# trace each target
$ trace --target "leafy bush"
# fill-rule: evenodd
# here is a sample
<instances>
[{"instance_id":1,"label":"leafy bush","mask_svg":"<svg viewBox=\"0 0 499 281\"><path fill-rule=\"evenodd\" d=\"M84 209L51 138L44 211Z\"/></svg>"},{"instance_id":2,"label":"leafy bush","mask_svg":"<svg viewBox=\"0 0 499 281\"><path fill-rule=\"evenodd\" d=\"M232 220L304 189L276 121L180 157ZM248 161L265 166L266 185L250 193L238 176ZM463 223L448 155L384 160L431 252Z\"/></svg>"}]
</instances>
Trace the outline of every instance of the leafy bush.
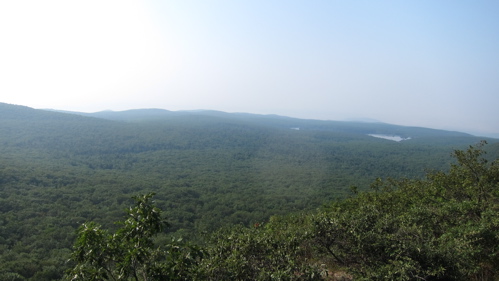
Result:
<instances>
[{"instance_id":1,"label":"leafy bush","mask_svg":"<svg viewBox=\"0 0 499 281\"><path fill-rule=\"evenodd\" d=\"M155 207L150 201L153 193L135 197L136 205L128 210L128 218L119 224L123 226L113 234L100 228L100 226L92 222L83 224L78 231L78 236L71 259L76 264L67 272L66 280L189 280L198 261L202 256L202 251L198 248L179 243L181 240L173 240L166 245L156 246L153 239L157 235L161 233L168 224L161 216L161 210Z\"/></svg>"},{"instance_id":2,"label":"leafy bush","mask_svg":"<svg viewBox=\"0 0 499 281\"><path fill-rule=\"evenodd\" d=\"M356 276L356 280L469 280L495 280L499 273L499 218L498 213L499 191L499 164L497 160L489 164L482 157L481 143L476 147L471 147L466 151L457 150L454 154L459 163L453 165L448 173L440 172L430 173L426 180L400 180L376 181L372 186L373 192L361 193L354 197L331 205L328 210L315 216L314 232L316 241L322 252L334 257L337 263L346 267Z\"/></svg>"},{"instance_id":3,"label":"leafy bush","mask_svg":"<svg viewBox=\"0 0 499 281\"><path fill-rule=\"evenodd\" d=\"M251 228L236 226L218 231L213 235L208 247L208 258L204 259L201 266L203 280L321 280L320 268L315 265L310 245L306 243L310 235L307 231L309 227L308 216L293 216L291 217L272 217L268 224L256 224Z\"/></svg>"}]
</instances>

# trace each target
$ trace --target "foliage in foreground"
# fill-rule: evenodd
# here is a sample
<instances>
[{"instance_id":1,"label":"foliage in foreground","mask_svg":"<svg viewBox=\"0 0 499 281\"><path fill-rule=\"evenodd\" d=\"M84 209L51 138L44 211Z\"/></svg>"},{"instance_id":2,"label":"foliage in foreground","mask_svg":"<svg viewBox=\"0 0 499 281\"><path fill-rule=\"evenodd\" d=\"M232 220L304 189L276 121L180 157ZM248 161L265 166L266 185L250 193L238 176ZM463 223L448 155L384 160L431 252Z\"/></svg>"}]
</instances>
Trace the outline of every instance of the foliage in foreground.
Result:
<instances>
[{"instance_id":1,"label":"foliage in foreground","mask_svg":"<svg viewBox=\"0 0 499 281\"><path fill-rule=\"evenodd\" d=\"M74 266L67 274L68 280L308 280L331 279L335 269L347 270L355 280L497 280L499 274L499 160L490 163L482 158L481 144L464 151L457 150L454 154L457 160L448 173L440 172L430 173L425 180L379 180L372 184L372 192L357 193L354 197L332 204L316 214L273 218L266 224L256 224L251 228L239 226L217 231L203 249L172 241L156 247L152 236L158 235L167 224L161 219L161 212L149 202L150 195L136 198L138 204L129 210L129 217L115 234L110 234L94 224L85 224L80 229L72 258Z\"/></svg>"},{"instance_id":2,"label":"foliage in foreground","mask_svg":"<svg viewBox=\"0 0 499 281\"><path fill-rule=\"evenodd\" d=\"M136 205L128 210L128 218L122 224L121 228L112 234L105 230L101 229L99 225L92 223L83 224L78 231L78 236L71 259L76 263L66 276L68 280L189 280L190 271L195 269L198 259L202 256L202 252L195 247L188 247L180 244L175 240L161 247L155 245L153 238L162 232L169 225L161 216L161 210L155 207L150 200L153 193L135 197Z\"/></svg>"},{"instance_id":3,"label":"foliage in foreground","mask_svg":"<svg viewBox=\"0 0 499 281\"><path fill-rule=\"evenodd\" d=\"M136 205L128 210L128 218L122 223L122 227L113 234L110 233L94 223L83 224L78 231L78 236L71 259L73 266L66 274L65 280L320 280L319 272L308 264L309 260L306 256L305 238L307 234L296 232L300 218L296 218L291 226L287 221L278 222L278 218L267 226L255 225L253 229L237 226L217 232L213 236L210 244L204 248L184 243L177 239L158 245L154 240L168 224L161 218L161 210L153 206L150 200L153 194L135 197Z\"/></svg>"},{"instance_id":4,"label":"foliage in foreground","mask_svg":"<svg viewBox=\"0 0 499 281\"><path fill-rule=\"evenodd\" d=\"M239 226L221 230L213 234L207 249L208 256L202 261L200 269L202 280L322 280L321 275L323 270L315 264L314 254L310 240L310 222L306 216L291 216L286 218L278 217L272 217L269 223L262 225L257 223L251 228Z\"/></svg>"},{"instance_id":5,"label":"foliage in foreground","mask_svg":"<svg viewBox=\"0 0 499 281\"><path fill-rule=\"evenodd\" d=\"M466 151L455 151L454 155L458 161L448 173L438 172L429 174L426 180L376 181L372 186L375 192L361 193L350 199L334 204L326 211L315 216L315 236L322 252L331 256L335 262L348 268L358 280L495 280L499 277L499 164L497 160L490 164L481 157L482 152L479 147L471 147Z\"/></svg>"}]
</instances>

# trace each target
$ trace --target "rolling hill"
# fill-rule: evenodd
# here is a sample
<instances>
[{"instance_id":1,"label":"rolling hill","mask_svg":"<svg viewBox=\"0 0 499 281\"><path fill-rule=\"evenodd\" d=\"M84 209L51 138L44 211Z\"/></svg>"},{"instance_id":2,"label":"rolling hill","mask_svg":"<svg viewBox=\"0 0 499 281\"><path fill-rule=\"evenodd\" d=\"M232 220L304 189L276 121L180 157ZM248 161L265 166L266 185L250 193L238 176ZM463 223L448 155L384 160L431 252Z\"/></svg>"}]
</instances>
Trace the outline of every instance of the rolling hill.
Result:
<instances>
[{"instance_id":1,"label":"rolling hill","mask_svg":"<svg viewBox=\"0 0 499 281\"><path fill-rule=\"evenodd\" d=\"M326 202L349 196L351 185L366 190L375 178L400 177L422 178L427 170L447 168L452 160L450 156L453 149L462 149L483 139L464 133L378 123L307 120L271 115L260 115L211 111L191 111L175 112L157 109L147 109L118 112L79 113L50 111L0 103L0 263L13 267L32 266L32 280L44 280L41 275L58 275L50 269L63 267L65 256L72 244L75 229L84 221L93 220L113 228L113 222L119 219L131 196L148 192L155 192L157 205L164 210L176 234L196 239L199 233L213 231L226 224L249 224L264 220L273 215L314 210ZM491 158L499 154L497 139L488 139ZM399 137L407 139L399 142L369 136L373 134ZM52 257L49 262L41 262L46 255Z\"/></svg>"}]
</instances>

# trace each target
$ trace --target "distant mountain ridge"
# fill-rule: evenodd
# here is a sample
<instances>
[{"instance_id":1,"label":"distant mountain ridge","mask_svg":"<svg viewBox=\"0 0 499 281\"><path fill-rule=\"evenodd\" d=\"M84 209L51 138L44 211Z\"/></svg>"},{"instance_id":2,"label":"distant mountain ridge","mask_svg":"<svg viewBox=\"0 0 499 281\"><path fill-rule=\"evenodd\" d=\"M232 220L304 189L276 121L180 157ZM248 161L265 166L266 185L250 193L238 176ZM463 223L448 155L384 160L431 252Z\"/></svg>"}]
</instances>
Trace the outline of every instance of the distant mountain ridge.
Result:
<instances>
[{"instance_id":1,"label":"distant mountain ridge","mask_svg":"<svg viewBox=\"0 0 499 281\"><path fill-rule=\"evenodd\" d=\"M57 111L67 113L116 121L133 122L156 121L167 120L180 117L201 118L205 117L229 119L243 121L266 126L282 128L298 128L301 130L309 130L332 131L344 132L369 135L370 134L380 135L399 136L405 139L409 138L446 136L459 137L470 137L473 135L461 132L427 128L396 125L381 122L371 119L367 119L347 121L318 120L310 119L302 119L277 115L266 115L246 113L229 113L220 111L210 110L172 111L162 109L152 108L150 109L134 109L122 111L103 111L92 113Z\"/></svg>"}]
</instances>

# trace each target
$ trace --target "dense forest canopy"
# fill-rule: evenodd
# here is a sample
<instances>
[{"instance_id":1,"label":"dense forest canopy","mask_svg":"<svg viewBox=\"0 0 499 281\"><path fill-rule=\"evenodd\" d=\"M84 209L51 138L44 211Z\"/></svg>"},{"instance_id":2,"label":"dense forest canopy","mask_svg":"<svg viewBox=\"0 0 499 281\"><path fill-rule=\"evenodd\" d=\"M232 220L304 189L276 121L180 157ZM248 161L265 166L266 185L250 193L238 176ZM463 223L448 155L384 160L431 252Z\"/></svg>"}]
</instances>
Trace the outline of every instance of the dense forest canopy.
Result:
<instances>
[{"instance_id":1,"label":"dense forest canopy","mask_svg":"<svg viewBox=\"0 0 499 281\"><path fill-rule=\"evenodd\" d=\"M274 216L300 212L311 212L330 201L348 197L352 186L365 191L375 178L424 178L425 171L438 170L446 171L453 160L450 153L455 149L462 149L483 139L463 133L372 123L303 120L284 117L203 111L187 112L172 112L157 110L88 114L54 112L0 103L0 264L0 276L7 280L49 280L61 279L78 227L84 222L93 221L111 229L118 229L113 222L120 219L132 196L154 192L157 206L163 210L170 223L170 236L184 237L192 241L200 241L204 232L212 232L226 225L252 225ZM495 159L499 154L498 141L488 138L487 159ZM368 134L395 135L410 139L397 142L372 137Z\"/></svg>"}]
</instances>

